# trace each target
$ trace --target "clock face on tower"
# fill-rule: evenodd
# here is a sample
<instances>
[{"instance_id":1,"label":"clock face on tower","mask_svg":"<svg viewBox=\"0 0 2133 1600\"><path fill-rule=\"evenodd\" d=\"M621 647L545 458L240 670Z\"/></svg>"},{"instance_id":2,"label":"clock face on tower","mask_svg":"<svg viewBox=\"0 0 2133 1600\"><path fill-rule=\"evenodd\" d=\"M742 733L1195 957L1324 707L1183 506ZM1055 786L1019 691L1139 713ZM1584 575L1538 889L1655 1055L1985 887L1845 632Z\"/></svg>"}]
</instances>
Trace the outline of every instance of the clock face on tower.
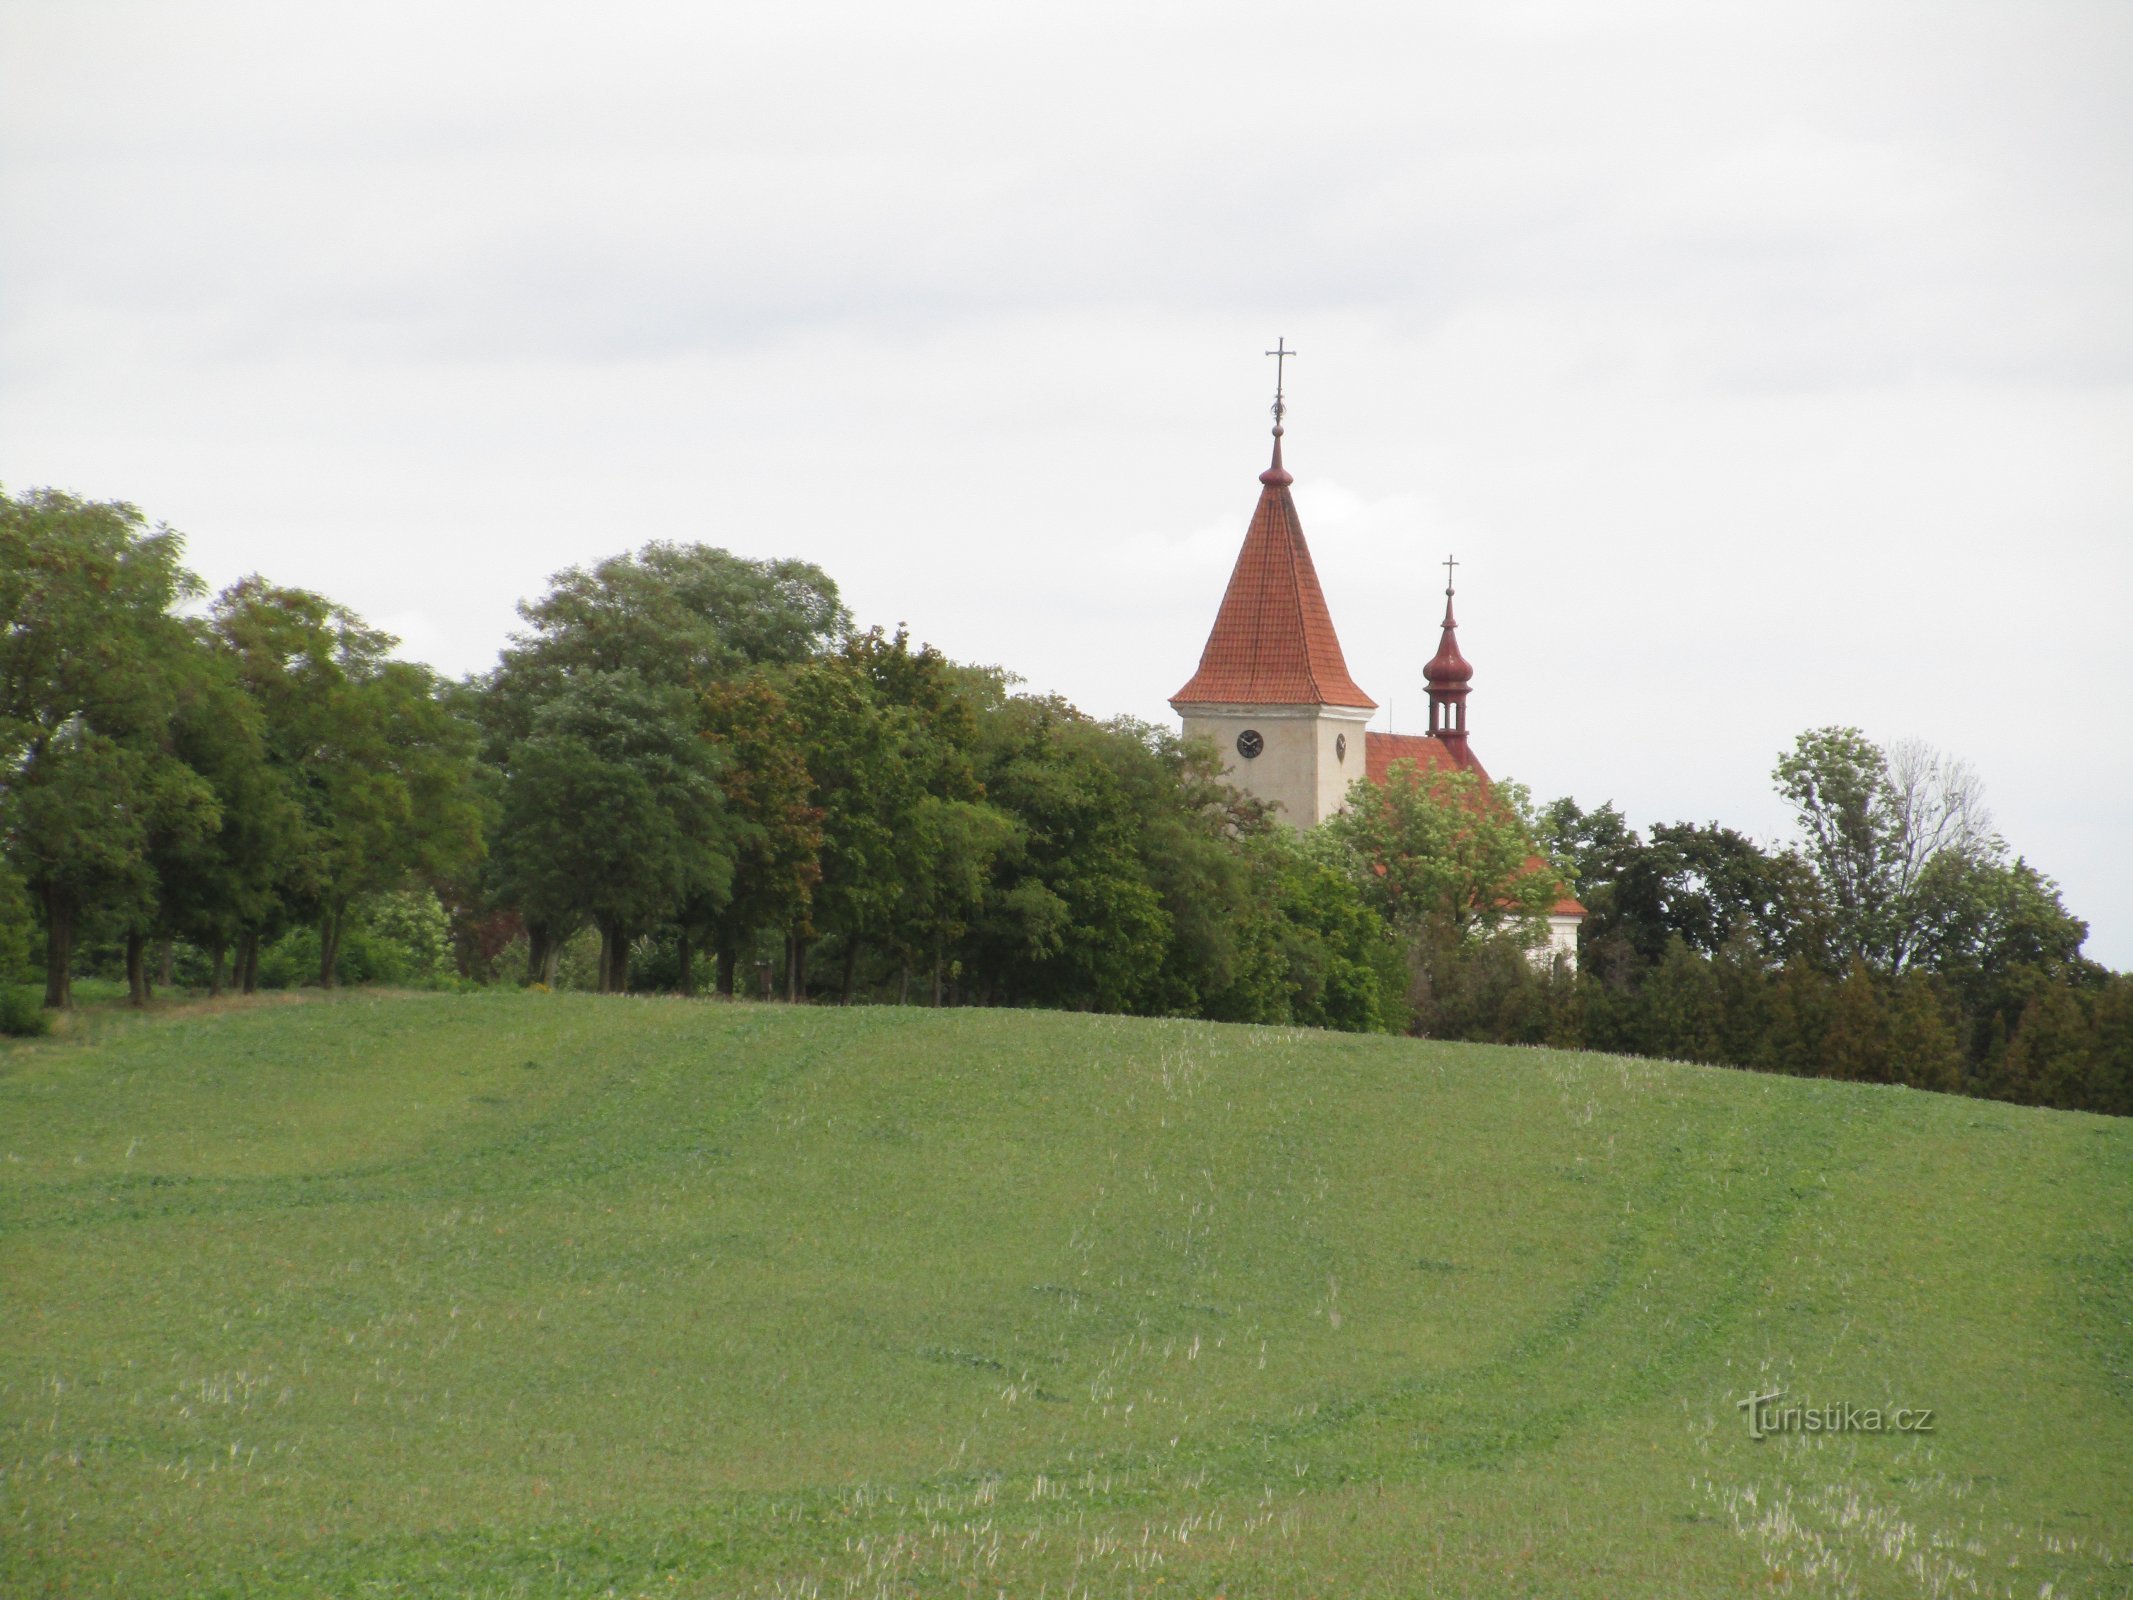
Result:
<instances>
[{"instance_id":1,"label":"clock face on tower","mask_svg":"<svg viewBox=\"0 0 2133 1600\"><path fill-rule=\"evenodd\" d=\"M1240 733L1236 741L1236 747L1240 755L1247 760L1254 759L1262 753L1264 746L1263 738L1257 730L1248 729Z\"/></svg>"}]
</instances>

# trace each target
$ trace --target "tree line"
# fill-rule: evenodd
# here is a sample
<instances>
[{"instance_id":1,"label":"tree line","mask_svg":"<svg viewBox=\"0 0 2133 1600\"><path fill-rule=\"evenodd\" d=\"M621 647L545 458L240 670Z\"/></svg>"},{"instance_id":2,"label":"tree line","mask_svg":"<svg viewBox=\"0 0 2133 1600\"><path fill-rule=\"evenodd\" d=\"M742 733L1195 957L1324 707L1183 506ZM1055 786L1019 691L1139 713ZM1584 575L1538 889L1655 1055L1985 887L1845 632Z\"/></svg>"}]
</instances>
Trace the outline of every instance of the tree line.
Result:
<instances>
[{"instance_id":1,"label":"tree line","mask_svg":"<svg viewBox=\"0 0 2133 1600\"><path fill-rule=\"evenodd\" d=\"M1589 812L1560 799L1534 816L1535 834L1572 875L1588 908L1577 975L1536 969L1502 938L1439 946L1416 1011L1418 1028L1436 1036L1587 1048L1953 1092L2054 1107L2133 1115L2133 981L2082 956L2087 925L2065 909L2058 887L1993 833L1974 772L1914 741L1883 749L1852 728L1804 732L1771 775L1797 820L1798 844L1769 849L1718 823L1657 825L1640 834L1609 804Z\"/></svg>"},{"instance_id":2,"label":"tree line","mask_svg":"<svg viewBox=\"0 0 2133 1600\"><path fill-rule=\"evenodd\" d=\"M829 576L813 565L664 542L555 577L487 673L455 682L392 655L396 642L327 598L252 575L211 596L182 563L182 540L129 506L36 490L0 502L0 980L42 972L44 1008L65 1009L78 974L109 973L140 1003L164 980L220 991L371 979L950 1004L1045 1006L1592 1046L2127 1111L2126 981L2088 963L2056 889L1993 838L1968 773L1908 746L1886 754L1849 729L1805 734L1776 775L1801 820L1801 845L1772 851L1718 826L1631 830L1612 807L1534 806L1516 785L1405 770L1301 836L1223 783L1217 752L1133 719L1100 720L888 630L856 627ZM1539 917L1564 885L1592 907L1576 975L1534 961Z\"/></svg>"}]
</instances>

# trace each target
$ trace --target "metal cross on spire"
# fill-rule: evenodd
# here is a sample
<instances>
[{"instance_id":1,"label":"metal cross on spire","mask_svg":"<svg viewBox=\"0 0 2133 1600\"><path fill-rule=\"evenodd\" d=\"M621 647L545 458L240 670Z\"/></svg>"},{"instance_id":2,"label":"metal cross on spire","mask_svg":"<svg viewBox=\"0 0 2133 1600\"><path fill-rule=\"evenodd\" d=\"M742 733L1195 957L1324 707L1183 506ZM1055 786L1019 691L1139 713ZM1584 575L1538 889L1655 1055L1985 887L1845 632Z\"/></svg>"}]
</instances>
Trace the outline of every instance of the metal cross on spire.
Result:
<instances>
[{"instance_id":1,"label":"metal cross on spire","mask_svg":"<svg viewBox=\"0 0 2133 1600\"><path fill-rule=\"evenodd\" d=\"M1447 588L1446 592L1448 597L1452 594L1454 581L1454 569L1458 564L1455 557L1449 556L1443 564L1447 567Z\"/></svg>"},{"instance_id":2,"label":"metal cross on spire","mask_svg":"<svg viewBox=\"0 0 2133 1600\"><path fill-rule=\"evenodd\" d=\"M1285 412L1284 387L1284 369L1286 360L1299 354L1285 348L1285 338L1278 337L1276 350L1264 353L1277 359L1277 389L1272 411L1273 418L1277 426L1281 425Z\"/></svg>"}]
</instances>

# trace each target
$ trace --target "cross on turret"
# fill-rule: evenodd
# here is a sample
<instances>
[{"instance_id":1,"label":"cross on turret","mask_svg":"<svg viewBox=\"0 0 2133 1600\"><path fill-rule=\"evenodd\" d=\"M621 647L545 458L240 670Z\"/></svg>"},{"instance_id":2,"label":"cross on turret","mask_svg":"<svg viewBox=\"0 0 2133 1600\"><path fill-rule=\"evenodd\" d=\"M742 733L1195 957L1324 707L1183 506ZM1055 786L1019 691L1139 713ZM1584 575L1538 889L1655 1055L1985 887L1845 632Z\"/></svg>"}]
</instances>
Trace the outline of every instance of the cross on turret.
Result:
<instances>
[{"instance_id":1,"label":"cross on turret","mask_svg":"<svg viewBox=\"0 0 2133 1600\"><path fill-rule=\"evenodd\" d=\"M1298 352L1286 350L1284 337L1277 337L1277 349L1264 353L1277 359L1277 389L1272 412L1274 420L1278 428L1285 414L1284 383L1285 360L1296 356Z\"/></svg>"}]
</instances>

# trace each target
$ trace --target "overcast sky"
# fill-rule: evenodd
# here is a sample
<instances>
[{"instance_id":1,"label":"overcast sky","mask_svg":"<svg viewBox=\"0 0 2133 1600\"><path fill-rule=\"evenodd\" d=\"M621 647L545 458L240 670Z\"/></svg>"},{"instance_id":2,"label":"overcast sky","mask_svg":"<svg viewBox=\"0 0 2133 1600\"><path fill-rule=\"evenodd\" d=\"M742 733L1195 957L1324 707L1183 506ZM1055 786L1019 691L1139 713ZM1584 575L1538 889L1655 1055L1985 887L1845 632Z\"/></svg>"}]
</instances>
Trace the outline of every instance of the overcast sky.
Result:
<instances>
[{"instance_id":1,"label":"overcast sky","mask_svg":"<svg viewBox=\"0 0 2133 1600\"><path fill-rule=\"evenodd\" d=\"M2007 840L2062 884L2100 960L2133 968L2133 93L2133 7L2124 2L1243 5L231 4L0 2L0 483L130 500L187 535L191 563L214 586L254 570L340 598L449 674L482 669L549 573L663 537L820 562L856 611L1104 713L1159 718L1194 667L1259 486L1276 336L1296 346L1286 458L1350 668L1397 731L1420 730L1446 552L1457 551L1475 747L1495 773L1651 821L1721 819L1769 841L1787 830L1767 775L1796 732L1831 722L1926 739L1975 763Z\"/></svg>"}]
</instances>

